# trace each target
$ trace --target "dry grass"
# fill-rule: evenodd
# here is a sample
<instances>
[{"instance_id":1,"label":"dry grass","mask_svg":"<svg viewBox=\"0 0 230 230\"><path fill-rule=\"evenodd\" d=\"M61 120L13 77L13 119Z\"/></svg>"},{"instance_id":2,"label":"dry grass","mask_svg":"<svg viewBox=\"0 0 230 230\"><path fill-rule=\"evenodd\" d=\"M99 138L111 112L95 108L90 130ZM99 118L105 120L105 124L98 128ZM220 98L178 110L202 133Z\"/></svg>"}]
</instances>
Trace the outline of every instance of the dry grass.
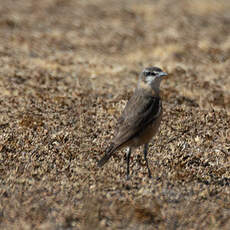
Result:
<instances>
[{"instance_id":1,"label":"dry grass","mask_svg":"<svg viewBox=\"0 0 230 230\"><path fill-rule=\"evenodd\" d=\"M29 0L13 1L1 1L0 8L0 164L0 229L21 229L63 230L72 229L229 229L230 223L230 40L230 2L223 0L166 1L134 0L127 1L95 0L84 1L46 0L37 1ZM96 164L112 135L115 122L136 85L139 72L147 65L157 65L170 73L171 77L162 84L162 95L164 99L164 115L160 133L152 142L149 157L153 180L148 179L142 152L139 148L132 157L130 182L125 180L125 168L124 151L120 152L102 169L97 169Z\"/></svg>"}]
</instances>

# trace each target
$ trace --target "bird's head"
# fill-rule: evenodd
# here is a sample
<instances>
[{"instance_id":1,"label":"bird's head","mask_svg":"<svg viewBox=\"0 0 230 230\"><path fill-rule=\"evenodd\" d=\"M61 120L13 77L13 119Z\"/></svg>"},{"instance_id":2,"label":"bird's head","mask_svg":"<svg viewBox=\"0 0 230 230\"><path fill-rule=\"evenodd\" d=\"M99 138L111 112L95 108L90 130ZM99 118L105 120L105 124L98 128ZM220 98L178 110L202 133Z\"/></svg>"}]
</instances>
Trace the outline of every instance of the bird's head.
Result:
<instances>
[{"instance_id":1,"label":"bird's head","mask_svg":"<svg viewBox=\"0 0 230 230\"><path fill-rule=\"evenodd\" d=\"M162 71L160 68L156 67L147 67L141 72L138 85L138 88L147 88L151 87L155 92L157 94L159 94L160 89L160 84L162 80L163 79L168 75L167 73Z\"/></svg>"},{"instance_id":2,"label":"bird's head","mask_svg":"<svg viewBox=\"0 0 230 230\"><path fill-rule=\"evenodd\" d=\"M164 77L168 75L167 73L162 71L160 68L156 67L146 67L142 72L140 78L141 78L140 80L144 82L146 84L150 85L152 87L157 86L159 87L161 81Z\"/></svg>"}]
</instances>

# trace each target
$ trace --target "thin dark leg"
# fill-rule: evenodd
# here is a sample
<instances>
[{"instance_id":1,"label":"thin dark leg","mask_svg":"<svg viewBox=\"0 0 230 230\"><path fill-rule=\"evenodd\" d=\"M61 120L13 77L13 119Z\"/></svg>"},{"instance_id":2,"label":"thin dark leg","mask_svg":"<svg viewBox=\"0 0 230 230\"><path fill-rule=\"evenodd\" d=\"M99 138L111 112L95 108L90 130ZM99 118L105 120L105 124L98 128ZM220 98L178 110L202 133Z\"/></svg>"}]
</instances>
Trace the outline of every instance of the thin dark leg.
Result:
<instances>
[{"instance_id":1,"label":"thin dark leg","mask_svg":"<svg viewBox=\"0 0 230 230\"><path fill-rule=\"evenodd\" d=\"M129 177L129 170L130 158L131 154L131 150L130 146L127 150L127 169L126 178L128 181Z\"/></svg>"},{"instance_id":2,"label":"thin dark leg","mask_svg":"<svg viewBox=\"0 0 230 230\"><path fill-rule=\"evenodd\" d=\"M149 168L147 156L148 152L148 144L145 144L144 147L144 157L148 171L148 174L149 178L152 178L150 169Z\"/></svg>"}]
</instances>

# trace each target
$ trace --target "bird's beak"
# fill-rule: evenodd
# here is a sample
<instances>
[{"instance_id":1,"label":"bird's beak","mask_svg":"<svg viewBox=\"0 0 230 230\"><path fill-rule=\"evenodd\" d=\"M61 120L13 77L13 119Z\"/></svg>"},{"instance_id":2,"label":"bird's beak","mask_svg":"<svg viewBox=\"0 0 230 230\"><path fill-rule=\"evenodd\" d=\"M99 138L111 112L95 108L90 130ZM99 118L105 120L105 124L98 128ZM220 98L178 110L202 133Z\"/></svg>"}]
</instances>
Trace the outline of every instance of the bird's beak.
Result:
<instances>
[{"instance_id":1,"label":"bird's beak","mask_svg":"<svg viewBox=\"0 0 230 230\"><path fill-rule=\"evenodd\" d=\"M165 72L160 72L158 75L160 77L167 76L169 75Z\"/></svg>"}]
</instances>

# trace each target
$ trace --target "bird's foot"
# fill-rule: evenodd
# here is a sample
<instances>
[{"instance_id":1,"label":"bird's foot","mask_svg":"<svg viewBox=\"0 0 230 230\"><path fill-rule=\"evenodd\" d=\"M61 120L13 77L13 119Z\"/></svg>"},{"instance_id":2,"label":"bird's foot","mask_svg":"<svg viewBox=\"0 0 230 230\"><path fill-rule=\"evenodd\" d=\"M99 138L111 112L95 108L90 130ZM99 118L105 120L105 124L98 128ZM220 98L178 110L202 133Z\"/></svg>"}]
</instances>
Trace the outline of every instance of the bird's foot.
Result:
<instances>
[{"instance_id":1,"label":"bird's foot","mask_svg":"<svg viewBox=\"0 0 230 230\"><path fill-rule=\"evenodd\" d=\"M148 171L148 177L151 179L152 178L151 171Z\"/></svg>"}]
</instances>

